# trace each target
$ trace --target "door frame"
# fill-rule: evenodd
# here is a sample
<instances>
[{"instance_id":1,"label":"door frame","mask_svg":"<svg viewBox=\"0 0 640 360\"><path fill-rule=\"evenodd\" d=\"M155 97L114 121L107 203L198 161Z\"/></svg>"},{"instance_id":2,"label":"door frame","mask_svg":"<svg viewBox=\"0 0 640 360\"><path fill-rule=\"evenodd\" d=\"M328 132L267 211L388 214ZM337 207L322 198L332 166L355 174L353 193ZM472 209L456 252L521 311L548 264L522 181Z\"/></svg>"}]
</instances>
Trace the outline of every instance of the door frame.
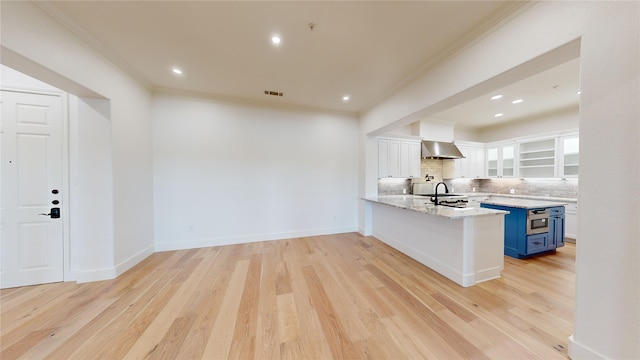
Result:
<instances>
[{"instance_id":1,"label":"door frame","mask_svg":"<svg viewBox=\"0 0 640 360\"><path fill-rule=\"evenodd\" d=\"M71 247L70 230L70 188L69 174L70 166L70 158L69 145L70 141L69 114L69 94L61 90L57 91L37 89L13 87L13 86L8 87L2 86L0 89L6 91L53 96L59 96L61 99L62 123L62 188L61 211L63 215L60 218L62 222L63 260L63 282L76 281L77 275L77 268L73 268L73 264L71 264L71 255L72 251Z\"/></svg>"}]
</instances>

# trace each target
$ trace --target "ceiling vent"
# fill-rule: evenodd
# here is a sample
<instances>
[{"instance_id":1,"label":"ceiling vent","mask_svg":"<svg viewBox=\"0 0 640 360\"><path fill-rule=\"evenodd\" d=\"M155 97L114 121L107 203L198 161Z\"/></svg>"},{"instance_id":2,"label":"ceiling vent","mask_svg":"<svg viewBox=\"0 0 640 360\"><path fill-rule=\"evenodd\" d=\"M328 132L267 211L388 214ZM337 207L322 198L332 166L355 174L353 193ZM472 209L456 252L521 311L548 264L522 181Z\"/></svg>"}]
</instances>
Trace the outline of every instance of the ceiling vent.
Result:
<instances>
[{"instance_id":1,"label":"ceiling vent","mask_svg":"<svg viewBox=\"0 0 640 360\"><path fill-rule=\"evenodd\" d=\"M281 92L265 90L264 93L265 95L278 96L282 97L283 95L283 93Z\"/></svg>"}]
</instances>

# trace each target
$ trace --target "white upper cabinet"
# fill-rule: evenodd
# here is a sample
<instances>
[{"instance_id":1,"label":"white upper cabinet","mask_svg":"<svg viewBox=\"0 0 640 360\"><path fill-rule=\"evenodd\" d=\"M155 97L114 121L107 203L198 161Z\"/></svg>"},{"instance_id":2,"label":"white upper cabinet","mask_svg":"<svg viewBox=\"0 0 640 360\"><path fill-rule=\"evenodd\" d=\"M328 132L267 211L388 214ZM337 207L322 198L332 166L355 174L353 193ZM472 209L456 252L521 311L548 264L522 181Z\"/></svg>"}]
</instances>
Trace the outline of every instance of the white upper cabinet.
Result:
<instances>
[{"instance_id":1,"label":"white upper cabinet","mask_svg":"<svg viewBox=\"0 0 640 360\"><path fill-rule=\"evenodd\" d=\"M444 178L517 178L577 178L579 166L579 136L577 132L562 132L541 136L521 138L511 140L489 143L455 142L465 157L464 159L448 160L443 161Z\"/></svg>"},{"instance_id":2,"label":"white upper cabinet","mask_svg":"<svg viewBox=\"0 0 640 360\"><path fill-rule=\"evenodd\" d=\"M410 141L404 140L400 142L400 173L403 177L414 178L420 177L421 142L417 141Z\"/></svg>"},{"instance_id":3,"label":"white upper cabinet","mask_svg":"<svg viewBox=\"0 0 640 360\"><path fill-rule=\"evenodd\" d=\"M493 178L512 177L516 177L516 170L515 166L516 160L516 144L512 142L508 142L504 143L495 143L487 144L486 153L486 171L487 177Z\"/></svg>"},{"instance_id":4,"label":"white upper cabinet","mask_svg":"<svg viewBox=\"0 0 640 360\"><path fill-rule=\"evenodd\" d=\"M456 146L458 147L465 158L452 160L444 160L443 166L444 168L444 178L485 178L485 146L481 143L456 142Z\"/></svg>"},{"instance_id":5,"label":"white upper cabinet","mask_svg":"<svg viewBox=\"0 0 640 360\"><path fill-rule=\"evenodd\" d=\"M564 178L573 178L578 177L579 161L579 139L578 135L562 136L558 140L559 147L558 152L561 156L558 156L558 176Z\"/></svg>"},{"instance_id":6,"label":"white upper cabinet","mask_svg":"<svg viewBox=\"0 0 640 360\"><path fill-rule=\"evenodd\" d=\"M379 138L378 143L378 151L379 155L378 160L378 178L394 177L403 178L420 177L420 160L421 144L419 140L396 139L390 138Z\"/></svg>"},{"instance_id":7,"label":"white upper cabinet","mask_svg":"<svg viewBox=\"0 0 640 360\"><path fill-rule=\"evenodd\" d=\"M521 178L551 178L556 177L556 138L549 138L538 140L519 143L519 174Z\"/></svg>"}]
</instances>

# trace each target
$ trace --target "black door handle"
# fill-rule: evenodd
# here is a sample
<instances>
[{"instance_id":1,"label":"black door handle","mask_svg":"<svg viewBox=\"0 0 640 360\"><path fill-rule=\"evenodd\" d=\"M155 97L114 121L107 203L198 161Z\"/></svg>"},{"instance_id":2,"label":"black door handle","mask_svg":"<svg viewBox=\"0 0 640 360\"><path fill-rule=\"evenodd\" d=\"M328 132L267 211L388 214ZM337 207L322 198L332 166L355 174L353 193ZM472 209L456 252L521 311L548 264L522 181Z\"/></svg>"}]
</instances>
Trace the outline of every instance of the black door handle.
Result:
<instances>
[{"instance_id":1,"label":"black door handle","mask_svg":"<svg viewBox=\"0 0 640 360\"><path fill-rule=\"evenodd\" d=\"M51 208L50 212L49 214L41 213L37 215L49 216L52 218L60 218L60 208Z\"/></svg>"}]
</instances>

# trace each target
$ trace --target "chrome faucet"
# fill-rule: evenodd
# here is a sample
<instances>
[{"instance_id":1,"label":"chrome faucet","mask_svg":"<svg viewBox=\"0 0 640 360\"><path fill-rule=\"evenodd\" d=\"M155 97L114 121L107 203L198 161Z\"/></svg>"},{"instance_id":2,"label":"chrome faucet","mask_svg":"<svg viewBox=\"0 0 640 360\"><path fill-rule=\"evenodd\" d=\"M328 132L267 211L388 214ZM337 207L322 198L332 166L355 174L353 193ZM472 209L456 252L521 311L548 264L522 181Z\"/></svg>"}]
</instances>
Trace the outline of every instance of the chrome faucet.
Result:
<instances>
[{"instance_id":1,"label":"chrome faucet","mask_svg":"<svg viewBox=\"0 0 640 360\"><path fill-rule=\"evenodd\" d=\"M438 182L434 188L434 202L437 207L438 203L438 188L440 184L444 185L445 189L445 193L448 193L449 191L447 186L445 182Z\"/></svg>"}]
</instances>

